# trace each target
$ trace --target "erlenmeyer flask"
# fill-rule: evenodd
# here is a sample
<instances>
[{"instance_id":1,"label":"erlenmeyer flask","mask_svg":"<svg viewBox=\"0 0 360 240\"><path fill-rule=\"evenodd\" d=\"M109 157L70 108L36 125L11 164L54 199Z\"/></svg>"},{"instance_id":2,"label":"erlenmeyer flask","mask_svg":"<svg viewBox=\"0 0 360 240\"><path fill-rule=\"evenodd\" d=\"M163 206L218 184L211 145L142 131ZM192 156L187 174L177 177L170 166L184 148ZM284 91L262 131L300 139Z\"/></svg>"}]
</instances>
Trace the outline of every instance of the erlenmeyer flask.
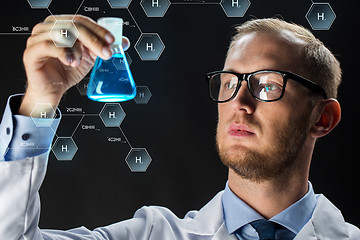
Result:
<instances>
[{"instance_id":1,"label":"erlenmeyer flask","mask_svg":"<svg viewBox=\"0 0 360 240\"><path fill-rule=\"evenodd\" d=\"M136 95L136 86L134 81L125 55L121 45L122 39L122 31L123 21L121 18L109 17L99 18L97 23L111 32L115 38L115 42L111 46L113 54L109 60L104 60L97 56L97 58L90 76L87 92L87 96L92 100L102 102L119 102L133 99Z\"/></svg>"}]
</instances>

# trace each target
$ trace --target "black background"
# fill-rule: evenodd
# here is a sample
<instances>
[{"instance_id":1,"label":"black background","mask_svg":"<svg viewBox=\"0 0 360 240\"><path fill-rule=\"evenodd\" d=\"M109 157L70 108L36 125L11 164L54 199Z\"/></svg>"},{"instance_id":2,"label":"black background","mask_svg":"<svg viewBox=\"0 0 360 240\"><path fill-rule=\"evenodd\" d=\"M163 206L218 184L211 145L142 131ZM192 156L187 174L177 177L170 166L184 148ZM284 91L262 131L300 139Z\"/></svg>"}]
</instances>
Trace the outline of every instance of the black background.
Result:
<instances>
[{"instance_id":1,"label":"black background","mask_svg":"<svg viewBox=\"0 0 360 240\"><path fill-rule=\"evenodd\" d=\"M47 228L67 229L83 225L89 228L105 225L132 217L133 213L143 205L165 205L181 218L188 210L199 209L224 187L227 177L227 169L221 164L214 147L215 130L217 118L217 106L209 101L204 77L205 73L222 68L233 25L241 23L254 17L260 18L280 15L286 20L311 28L305 17L312 1L253 0L244 18L228 18L219 4L171 4L163 18L148 18L138 2L133 0L128 9L111 9L106 0L86 1L80 6L81 0L53 0L48 9L54 14L73 13L80 7L79 14L86 14L83 6L100 7L100 12L87 14L95 19L101 16L119 16L135 27L124 26L124 35L128 36L132 44L128 52L133 61L131 68L136 84L148 86L153 95L148 104L140 105L132 101L121 103L126 115L121 127L132 147L146 148L152 158L152 162L145 173L132 173L124 160L130 149L129 144L109 143L107 137L123 136L119 128L105 128L98 117L85 114L98 114L104 104L91 101L80 95L75 87L69 90L59 107L66 114L66 107L82 107L85 112L82 124L95 124L101 131L83 131L79 129L72 135L79 149L71 162L58 161L51 151L47 175L41 189L42 211L40 227ZM358 68L358 39L356 6L346 1L328 1L336 14L336 18L329 31L313 31L337 56L341 63L343 71L343 82L339 90L339 100L342 106L342 121L331 134L319 140L315 149L310 174L310 178L316 193L324 193L343 213L345 220L359 226L360 220L358 202L358 160L359 133L358 126L359 105ZM46 9L31 9L26 0L2 2L0 20L0 32L5 34L0 35L1 67L0 110L4 110L7 97L11 94L24 92L25 76L22 59L28 34L12 34L12 26L33 26L51 13ZM142 32L159 33L166 48L158 61L142 61L133 47ZM70 136L83 115L72 117L64 115L57 136ZM129 12L135 19L140 29L135 24Z\"/></svg>"}]
</instances>

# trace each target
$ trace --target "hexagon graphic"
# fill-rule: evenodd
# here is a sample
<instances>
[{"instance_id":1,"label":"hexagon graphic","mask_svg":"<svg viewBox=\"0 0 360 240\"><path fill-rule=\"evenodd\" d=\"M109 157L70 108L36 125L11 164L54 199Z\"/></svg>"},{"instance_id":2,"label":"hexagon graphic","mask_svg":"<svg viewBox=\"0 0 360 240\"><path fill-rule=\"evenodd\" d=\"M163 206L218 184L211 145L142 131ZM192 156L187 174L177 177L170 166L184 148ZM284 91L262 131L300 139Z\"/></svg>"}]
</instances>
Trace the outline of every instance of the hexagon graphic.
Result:
<instances>
[{"instance_id":1,"label":"hexagon graphic","mask_svg":"<svg viewBox=\"0 0 360 240\"><path fill-rule=\"evenodd\" d=\"M112 61L114 65L117 70L126 70L126 66L124 62L124 58L112 58ZM126 51L125 56L128 66L130 66L132 62L132 60L129 54Z\"/></svg>"},{"instance_id":2,"label":"hexagon graphic","mask_svg":"<svg viewBox=\"0 0 360 240\"><path fill-rule=\"evenodd\" d=\"M165 46L160 37L157 33L143 33L140 37L135 45L135 48L139 55L142 60L154 61L158 60L165 47Z\"/></svg>"},{"instance_id":3,"label":"hexagon graphic","mask_svg":"<svg viewBox=\"0 0 360 240\"><path fill-rule=\"evenodd\" d=\"M27 0L31 7L32 8L48 8L52 0Z\"/></svg>"},{"instance_id":4,"label":"hexagon graphic","mask_svg":"<svg viewBox=\"0 0 360 240\"><path fill-rule=\"evenodd\" d=\"M224 11L228 18L229 17L243 17L251 4L249 0L222 0L220 4Z\"/></svg>"},{"instance_id":5,"label":"hexagon graphic","mask_svg":"<svg viewBox=\"0 0 360 240\"><path fill-rule=\"evenodd\" d=\"M59 161L67 161L72 160L74 156L78 149L77 145L75 143L71 137L60 137L58 138L57 138L52 148L52 150L54 154Z\"/></svg>"},{"instance_id":6,"label":"hexagon graphic","mask_svg":"<svg viewBox=\"0 0 360 240\"><path fill-rule=\"evenodd\" d=\"M87 94L87 90L90 78L89 77L85 77L84 79L79 82L76 86L76 87L79 92L81 96L86 96Z\"/></svg>"},{"instance_id":7,"label":"hexagon graphic","mask_svg":"<svg viewBox=\"0 0 360 240\"><path fill-rule=\"evenodd\" d=\"M50 36L54 43L56 47L72 47L77 39L79 35L79 33L73 21L71 20L56 20L50 32L49 31Z\"/></svg>"},{"instance_id":8,"label":"hexagon graphic","mask_svg":"<svg viewBox=\"0 0 360 240\"><path fill-rule=\"evenodd\" d=\"M132 172L145 172L150 164L152 160L150 156L145 148L132 148L127 156L125 160L129 167Z\"/></svg>"},{"instance_id":9,"label":"hexagon graphic","mask_svg":"<svg viewBox=\"0 0 360 240\"><path fill-rule=\"evenodd\" d=\"M144 11L148 17L163 17L165 14L170 5L171 4L169 0L142 0L140 3Z\"/></svg>"},{"instance_id":10,"label":"hexagon graphic","mask_svg":"<svg viewBox=\"0 0 360 240\"><path fill-rule=\"evenodd\" d=\"M53 109L51 104L49 103L37 103L30 114L30 116L37 127L50 127L52 124L54 120L54 118L53 118L56 114L55 110Z\"/></svg>"},{"instance_id":11,"label":"hexagon graphic","mask_svg":"<svg viewBox=\"0 0 360 240\"><path fill-rule=\"evenodd\" d=\"M112 8L127 8L129 5L131 1L132 0L107 0L109 4L111 7Z\"/></svg>"},{"instance_id":12,"label":"hexagon graphic","mask_svg":"<svg viewBox=\"0 0 360 240\"><path fill-rule=\"evenodd\" d=\"M106 103L100 113L100 117L106 127L119 127L126 115L119 103Z\"/></svg>"},{"instance_id":13,"label":"hexagon graphic","mask_svg":"<svg viewBox=\"0 0 360 240\"><path fill-rule=\"evenodd\" d=\"M336 16L334 12L329 3L313 3L310 8L306 15L306 19L307 19L310 25L313 30L329 30L336 17Z\"/></svg>"},{"instance_id":14,"label":"hexagon graphic","mask_svg":"<svg viewBox=\"0 0 360 240\"><path fill-rule=\"evenodd\" d=\"M128 63L129 68L130 67L132 63L132 59L130 55L126 52L125 51L125 56Z\"/></svg>"},{"instance_id":15,"label":"hexagon graphic","mask_svg":"<svg viewBox=\"0 0 360 240\"><path fill-rule=\"evenodd\" d=\"M138 104L147 104L150 99L152 95L148 87L146 86L137 86L137 93L134 99L134 101Z\"/></svg>"}]
</instances>

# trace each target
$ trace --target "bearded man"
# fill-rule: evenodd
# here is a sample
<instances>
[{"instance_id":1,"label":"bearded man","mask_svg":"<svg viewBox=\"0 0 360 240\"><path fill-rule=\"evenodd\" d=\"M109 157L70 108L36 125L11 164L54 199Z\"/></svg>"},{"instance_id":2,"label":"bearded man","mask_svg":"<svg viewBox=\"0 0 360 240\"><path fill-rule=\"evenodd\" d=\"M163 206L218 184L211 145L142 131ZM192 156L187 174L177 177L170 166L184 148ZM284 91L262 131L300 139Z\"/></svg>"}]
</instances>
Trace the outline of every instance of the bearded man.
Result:
<instances>
[{"instance_id":1,"label":"bearded man","mask_svg":"<svg viewBox=\"0 0 360 240\"><path fill-rule=\"evenodd\" d=\"M79 32L79 38L72 48L57 48L52 42L48 34L56 19L53 15L34 27L32 36L28 40L24 56L24 63L28 81L27 93L10 96L0 128L0 136L10 151L1 150L5 161L0 162L0 239L63 240L75 239L112 240L128 239L137 240L182 239L186 240L265 239L281 240L294 239L334 239L339 240L360 239L360 232L358 228L344 221L340 211L322 194L316 195L308 178L312 155L317 139L330 133L341 119L341 109L336 97L341 78L340 64L329 50L305 28L277 19L260 19L248 21L236 28L237 32L230 44L223 70L207 74L211 99L218 103L218 122L216 138L217 148L222 161L229 169L228 181L225 188L200 210L188 212L181 220L167 208L154 206L140 208L131 219L91 230L82 227L66 231L39 229L40 203L38 191L44 178L49 151L54 133L46 128L36 128L29 116L37 103L47 103L56 109L64 93L83 78L90 71L97 55L106 60L111 57L114 38L111 33L85 16L56 16L57 20L73 20ZM20 149L13 147L30 138L42 149ZM59 117L52 120L55 130L59 122ZM127 48L129 41L124 37L122 47ZM40 92L35 86L43 86ZM74 69L69 71L65 67Z\"/></svg>"}]
</instances>

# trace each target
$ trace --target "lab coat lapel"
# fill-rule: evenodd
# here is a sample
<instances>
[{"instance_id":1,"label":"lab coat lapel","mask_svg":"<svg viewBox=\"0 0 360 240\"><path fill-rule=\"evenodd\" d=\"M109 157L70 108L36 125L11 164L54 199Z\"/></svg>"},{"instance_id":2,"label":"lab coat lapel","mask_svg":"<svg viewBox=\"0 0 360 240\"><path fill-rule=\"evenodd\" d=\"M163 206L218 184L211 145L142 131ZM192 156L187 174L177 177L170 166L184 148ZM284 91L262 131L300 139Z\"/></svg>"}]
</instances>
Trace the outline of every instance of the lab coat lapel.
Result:
<instances>
[{"instance_id":1,"label":"lab coat lapel","mask_svg":"<svg viewBox=\"0 0 360 240\"><path fill-rule=\"evenodd\" d=\"M187 226L188 230L194 234L201 235L214 235L222 224L224 222L223 217L222 202L221 198L223 191L221 191L209 202L203 207L199 211L193 219L189 221Z\"/></svg>"},{"instance_id":2,"label":"lab coat lapel","mask_svg":"<svg viewBox=\"0 0 360 240\"><path fill-rule=\"evenodd\" d=\"M211 240L238 240L234 235L230 235L227 230L226 227L223 216L222 202L221 197L224 191L221 191L207 204L202 208L194 218L194 219L188 222L188 227L189 231L196 235L203 236L212 236Z\"/></svg>"},{"instance_id":3,"label":"lab coat lapel","mask_svg":"<svg viewBox=\"0 0 360 240\"><path fill-rule=\"evenodd\" d=\"M221 197L224 191L221 191L208 203L200 210L192 220L188 222L188 230L192 233L201 236L212 236L211 240L238 240L234 235L230 235L228 232L224 221Z\"/></svg>"},{"instance_id":4,"label":"lab coat lapel","mask_svg":"<svg viewBox=\"0 0 360 240\"><path fill-rule=\"evenodd\" d=\"M328 239L347 240L349 239L348 229L341 213L325 196L321 194L318 199L313 215L309 221L298 234L294 240L307 240L312 239L324 240Z\"/></svg>"},{"instance_id":5,"label":"lab coat lapel","mask_svg":"<svg viewBox=\"0 0 360 240\"><path fill-rule=\"evenodd\" d=\"M295 238L294 240L326 240L330 239L343 240L349 240L348 228L341 213L326 197L321 194L318 198L316 207L315 207L313 215L307 224L302 229ZM192 233L204 236L205 235L213 235L212 240L237 240L236 236L228 233L224 220L222 206L221 198L223 191L215 196L208 204L204 206L194 218L189 223L188 228Z\"/></svg>"},{"instance_id":6,"label":"lab coat lapel","mask_svg":"<svg viewBox=\"0 0 360 240\"><path fill-rule=\"evenodd\" d=\"M222 224L220 227L217 232L216 232L211 240L237 240L237 237L233 234L229 235L229 234L226 227L224 220Z\"/></svg>"},{"instance_id":7,"label":"lab coat lapel","mask_svg":"<svg viewBox=\"0 0 360 240\"><path fill-rule=\"evenodd\" d=\"M296 236L294 239L295 240L320 240L317 237L313 226L311 220L310 220L301 230Z\"/></svg>"}]
</instances>

